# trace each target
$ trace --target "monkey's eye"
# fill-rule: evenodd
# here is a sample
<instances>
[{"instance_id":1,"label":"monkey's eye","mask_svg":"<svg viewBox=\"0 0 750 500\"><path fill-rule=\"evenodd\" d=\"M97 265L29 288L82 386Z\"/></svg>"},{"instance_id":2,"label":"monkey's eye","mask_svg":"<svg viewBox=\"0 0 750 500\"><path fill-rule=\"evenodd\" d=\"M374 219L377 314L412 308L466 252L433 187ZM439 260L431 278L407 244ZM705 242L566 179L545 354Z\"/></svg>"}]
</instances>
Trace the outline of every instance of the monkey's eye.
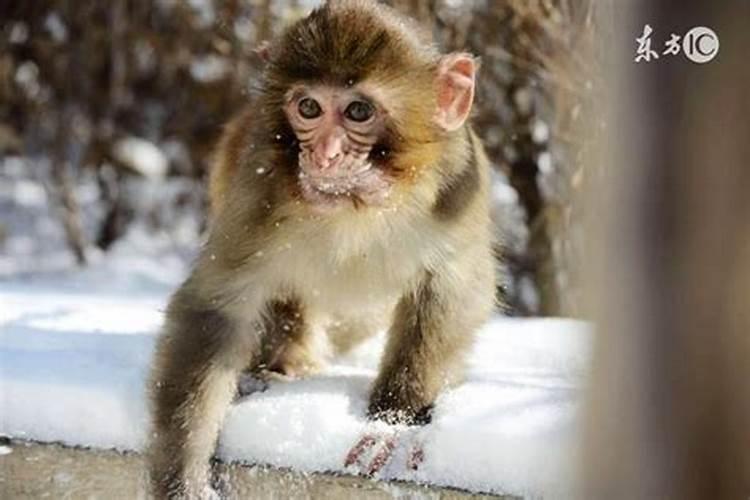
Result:
<instances>
[{"instance_id":1,"label":"monkey's eye","mask_svg":"<svg viewBox=\"0 0 750 500\"><path fill-rule=\"evenodd\" d=\"M372 105L365 101L353 101L346 107L344 114L349 119L356 122L364 122L371 118L374 113L374 109Z\"/></svg>"},{"instance_id":2,"label":"monkey's eye","mask_svg":"<svg viewBox=\"0 0 750 500\"><path fill-rule=\"evenodd\" d=\"M299 101L298 106L298 110L301 116L307 119L311 119L319 117L322 113L322 110L318 102L312 98L306 97Z\"/></svg>"}]
</instances>

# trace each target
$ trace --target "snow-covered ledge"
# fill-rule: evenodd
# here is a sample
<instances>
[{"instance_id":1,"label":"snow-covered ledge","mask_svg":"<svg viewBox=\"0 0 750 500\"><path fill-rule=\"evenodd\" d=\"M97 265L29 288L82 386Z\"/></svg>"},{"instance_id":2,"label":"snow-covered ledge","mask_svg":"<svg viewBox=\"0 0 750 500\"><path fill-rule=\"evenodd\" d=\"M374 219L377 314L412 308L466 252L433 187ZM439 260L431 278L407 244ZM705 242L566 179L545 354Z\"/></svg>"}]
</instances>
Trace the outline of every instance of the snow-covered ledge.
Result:
<instances>
[{"instance_id":1,"label":"snow-covered ledge","mask_svg":"<svg viewBox=\"0 0 750 500\"><path fill-rule=\"evenodd\" d=\"M0 282L0 433L14 438L104 449L142 450L148 431L144 381L168 288L156 290L121 289L103 282L81 282L79 277L71 281ZM467 382L438 400L433 424L421 429L404 429L399 440L405 445L416 440L423 444L425 459L417 472L404 467L403 449L381 473L379 479L395 479L479 492L528 496L564 496L574 472L580 383L588 362L589 333L584 324L568 320L516 320L496 318L481 333L472 356ZM369 426L363 417L369 383L373 380L382 339L375 339L319 377L287 384L278 383L237 403L228 415L220 441L219 455L222 459L303 472L342 473L345 453Z\"/></svg>"},{"instance_id":2,"label":"snow-covered ledge","mask_svg":"<svg viewBox=\"0 0 750 500\"><path fill-rule=\"evenodd\" d=\"M5 444L6 454L0 456L0 488L5 498L87 498L144 499L149 498L145 468L141 457L138 453L65 447L58 444L46 444L24 441L12 441ZM387 482L365 479L360 477L317 473L306 473L266 466L227 465L217 464L220 477L231 485L230 498L247 499L263 499L282 498L298 500L309 499L344 500L382 500L386 498L439 498L443 500L522 500L515 496L499 496L470 493L455 489L440 488L403 482Z\"/></svg>"}]
</instances>

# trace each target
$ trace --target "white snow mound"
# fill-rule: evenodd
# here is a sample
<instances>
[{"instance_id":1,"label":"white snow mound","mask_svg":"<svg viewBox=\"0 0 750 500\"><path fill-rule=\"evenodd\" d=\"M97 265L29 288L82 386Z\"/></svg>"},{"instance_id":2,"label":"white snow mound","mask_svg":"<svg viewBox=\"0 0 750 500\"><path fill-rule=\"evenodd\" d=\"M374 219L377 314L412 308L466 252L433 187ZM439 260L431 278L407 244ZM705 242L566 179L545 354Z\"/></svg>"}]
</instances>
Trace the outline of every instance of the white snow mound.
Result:
<instances>
[{"instance_id":1,"label":"white snow mound","mask_svg":"<svg viewBox=\"0 0 750 500\"><path fill-rule=\"evenodd\" d=\"M483 492L507 493L536 497L565 497L574 473L581 383L588 363L590 334L585 324L569 320L517 320L496 318L480 332L471 359L466 383L442 395L436 406L433 423L422 428L395 429L398 444L391 461L378 476L383 479L404 479ZM0 433L15 437L93 447L138 450L144 447L148 430L144 383L169 287L159 282L150 293L140 289L129 294L103 279L91 279L91 287L82 286L81 280L63 276L52 281L0 281ZM382 337L363 344L359 351L315 378L288 383L273 383L265 392L253 394L234 405L226 418L218 452L223 458L251 463L263 463L305 471L342 471L345 454L365 432L384 429L366 421L364 414L369 386L375 375ZM424 447L424 461L416 472L405 466L408 450L417 445ZM68 278L76 285L65 286Z\"/></svg>"}]
</instances>

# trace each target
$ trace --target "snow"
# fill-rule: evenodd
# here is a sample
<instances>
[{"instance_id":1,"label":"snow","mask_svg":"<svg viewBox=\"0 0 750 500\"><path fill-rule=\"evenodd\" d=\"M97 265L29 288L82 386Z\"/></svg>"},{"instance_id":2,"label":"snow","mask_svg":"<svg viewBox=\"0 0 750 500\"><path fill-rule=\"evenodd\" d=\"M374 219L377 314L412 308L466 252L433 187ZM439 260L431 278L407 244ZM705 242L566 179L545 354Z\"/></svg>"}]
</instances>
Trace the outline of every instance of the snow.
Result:
<instances>
[{"instance_id":1,"label":"snow","mask_svg":"<svg viewBox=\"0 0 750 500\"><path fill-rule=\"evenodd\" d=\"M8 41L12 44L20 45L25 43L28 39L29 31L28 24L21 22L16 22L11 24L9 38L8 36Z\"/></svg>"},{"instance_id":2,"label":"snow","mask_svg":"<svg viewBox=\"0 0 750 500\"><path fill-rule=\"evenodd\" d=\"M44 27L51 35L54 41L58 43L62 43L66 41L68 37L68 31L63 21L58 13L53 11L45 17Z\"/></svg>"},{"instance_id":3,"label":"snow","mask_svg":"<svg viewBox=\"0 0 750 500\"><path fill-rule=\"evenodd\" d=\"M190 73L193 79L199 82L206 83L211 83L219 81L227 76L231 68L228 59L213 54L209 54L195 57L190 64Z\"/></svg>"},{"instance_id":4,"label":"snow","mask_svg":"<svg viewBox=\"0 0 750 500\"><path fill-rule=\"evenodd\" d=\"M347 451L367 432L395 434L398 443L392 461L377 475L381 479L402 479L483 492L519 494L534 498L564 498L575 473L580 387L588 362L590 333L583 323L562 319L519 320L496 317L481 331L472 353L466 383L442 395L436 406L433 423L423 428L395 428L369 423L364 418L368 388L374 378L383 337L372 339L319 376L289 383L273 382L266 391L250 395L231 407L220 438L219 455L225 459L287 467L302 471L350 472L342 467ZM8 274L0 280L0 434L48 442L124 450L142 450L149 432L144 384L157 330L161 324L167 296L186 274L188 258L167 254L157 245L149 250L145 234L134 234L85 270ZM424 461L416 472L406 468L406 456L416 445L424 448Z\"/></svg>"},{"instance_id":5,"label":"snow","mask_svg":"<svg viewBox=\"0 0 750 500\"><path fill-rule=\"evenodd\" d=\"M115 158L129 168L148 178L155 179L161 179L166 175L169 164L167 158L159 147L151 142L141 138L135 137L127 137L117 141L113 147L113 154Z\"/></svg>"},{"instance_id":6,"label":"snow","mask_svg":"<svg viewBox=\"0 0 750 500\"><path fill-rule=\"evenodd\" d=\"M24 91L29 98L33 98L40 92L41 88L39 81L39 67L32 61L25 61L19 65L14 76L15 83Z\"/></svg>"}]
</instances>

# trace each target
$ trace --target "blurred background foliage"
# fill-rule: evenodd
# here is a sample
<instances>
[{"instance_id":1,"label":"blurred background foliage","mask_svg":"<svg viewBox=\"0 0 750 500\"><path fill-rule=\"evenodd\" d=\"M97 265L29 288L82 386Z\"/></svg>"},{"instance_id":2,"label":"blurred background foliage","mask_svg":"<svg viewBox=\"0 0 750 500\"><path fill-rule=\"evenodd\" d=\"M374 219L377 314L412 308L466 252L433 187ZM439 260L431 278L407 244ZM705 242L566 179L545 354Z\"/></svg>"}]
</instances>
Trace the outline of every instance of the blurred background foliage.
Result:
<instances>
[{"instance_id":1,"label":"blurred background foliage","mask_svg":"<svg viewBox=\"0 0 750 500\"><path fill-rule=\"evenodd\" d=\"M5 199L0 189L0 252L28 251L2 242L13 232L25 232L38 245L58 233L77 263L84 266L92 253L108 251L135 223L180 242L195 241L205 225L205 185L211 150L226 121L246 100L247 91L263 67L253 49L318 3L310 0L111 0L107 2L69 0L0 1L0 184L5 185ZM583 244L578 210L574 201L586 175L580 160L596 127L586 123L587 134L580 134L579 119L597 96L592 3L586 0L394 0L387 2L432 27L436 40L446 50L467 50L482 58L474 126L483 138L494 168L493 215L498 234L498 268L503 277L498 293L510 315L576 315L579 311L580 282L575 263ZM41 227L32 213L18 214L19 199L44 198L46 210L54 215L55 227Z\"/></svg>"}]
</instances>

